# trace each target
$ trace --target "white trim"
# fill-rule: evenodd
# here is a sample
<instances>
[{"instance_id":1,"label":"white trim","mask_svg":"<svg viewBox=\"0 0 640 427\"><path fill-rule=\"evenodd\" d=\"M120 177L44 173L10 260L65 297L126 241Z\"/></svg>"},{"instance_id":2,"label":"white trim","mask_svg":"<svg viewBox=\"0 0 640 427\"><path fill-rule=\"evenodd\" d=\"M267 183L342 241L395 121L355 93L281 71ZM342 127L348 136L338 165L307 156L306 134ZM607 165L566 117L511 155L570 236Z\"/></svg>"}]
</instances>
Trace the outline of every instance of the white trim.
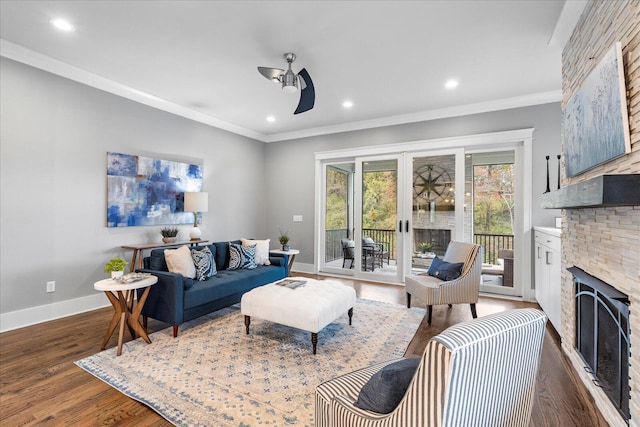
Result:
<instances>
[{"instance_id":1,"label":"white trim","mask_svg":"<svg viewBox=\"0 0 640 427\"><path fill-rule=\"evenodd\" d=\"M0 38L0 56L2 56L69 79L134 101L164 111L243 136L265 142L265 135L224 121L150 94L71 65L4 40Z\"/></svg>"},{"instance_id":2,"label":"white trim","mask_svg":"<svg viewBox=\"0 0 640 427\"><path fill-rule=\"evenodd\" d=\"M92 295L53 303L0 314L0 332L4 332L49 321L69 316L105 307L110 305L107 299L102 292Z\"/></svg>"},{"instance_id":3,"label":"white trim","mask_svg":"<svg viewBox=\"0 0 640 427\"><path fill-rule=\"evenodd\" d=\"M582 13L588 2L588 0L572 0L565 2L557 21L552 35L548 42L548 46L553 46L558 45L561 49L565 46L571 36Z\"/></svg>"},{"instance_id":4,"label":"white trim","mask_svg":"<svg viewBox=\"0 0 640 427\"><path fill-rule=\"evenodd\" d=\"M268 143L317 136L396 125L412 123L459 116L511 109L557 102L562 101L562 90L556 90L526 95L453 107L393 116L376 119L353 122L343 124L268 135L264 141Z\"/></svg>"},{"instance_id":5,"label":"white trim","mask_svg":"<svg viewBox=\"0 0 640 427\"><path fill-rule=\"evenodd\" d=\"M562 98L562 90L557 90L537 93L477 103L360 121L268 135L240 126L222 120L150 94L71 65L0 38L0 56L40 69L136 102L223 130L267 143L382 127L474 114L559 102Z\"/></svg>"}]
</instances>

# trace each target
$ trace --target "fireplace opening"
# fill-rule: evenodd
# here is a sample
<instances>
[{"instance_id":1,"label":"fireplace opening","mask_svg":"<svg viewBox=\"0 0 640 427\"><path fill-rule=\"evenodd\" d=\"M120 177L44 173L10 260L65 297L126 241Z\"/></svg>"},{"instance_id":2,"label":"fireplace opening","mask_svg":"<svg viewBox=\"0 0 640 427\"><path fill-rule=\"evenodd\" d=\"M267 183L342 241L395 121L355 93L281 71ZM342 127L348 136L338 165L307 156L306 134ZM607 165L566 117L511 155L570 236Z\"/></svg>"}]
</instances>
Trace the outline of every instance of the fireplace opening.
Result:
<instances>
[{"instance_id":1,"label":"fireplace opening","mask_svg":"<svg viewBox=\"0 0 640 427\"><path fill-rule=\"evenodd\" d=\"M431 251L442 257L446 250L451 239L451 230L447 229L422 229L414 228L414 248L417 248L420 243L430 243L432 247Z\"/></svg>"},{"instance_id":2,"label":"fireplace opening","mask_svg":"<svg viewBox=\"0 0 640 427\"><path fill-rule=\"evenodd\" d=\"M568 269L574 276L576 327L576 349L586 364L585 368L594 378L594 384L602 389L628 424L630 418L629 403L630 394L629 385L630 330L629 321L629 297L610 285L576 267L572 267Z\"/></svg>"}]
</instances>

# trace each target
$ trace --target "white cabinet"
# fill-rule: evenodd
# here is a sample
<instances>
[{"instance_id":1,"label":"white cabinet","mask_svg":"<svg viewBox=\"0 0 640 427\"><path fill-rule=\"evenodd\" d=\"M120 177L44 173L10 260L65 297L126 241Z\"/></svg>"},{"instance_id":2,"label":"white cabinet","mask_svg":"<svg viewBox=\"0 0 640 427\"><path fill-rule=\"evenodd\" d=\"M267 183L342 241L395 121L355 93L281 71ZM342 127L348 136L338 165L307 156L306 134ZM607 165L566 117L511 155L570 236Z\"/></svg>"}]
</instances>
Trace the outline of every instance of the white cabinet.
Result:
<instances>
[{"instance_id":1,"label":"white cabinet","mask_svg":"<svg viewBox=\"0 0 640 427\"><path fill-rule=\"evenodd\" d=\"M558 333L561 335L561 243L560 229L541 227L534 227L535 248L534 252L535 262L535 295L538 303L548 316L549 320Z\"/></svg>"}]
</instances>

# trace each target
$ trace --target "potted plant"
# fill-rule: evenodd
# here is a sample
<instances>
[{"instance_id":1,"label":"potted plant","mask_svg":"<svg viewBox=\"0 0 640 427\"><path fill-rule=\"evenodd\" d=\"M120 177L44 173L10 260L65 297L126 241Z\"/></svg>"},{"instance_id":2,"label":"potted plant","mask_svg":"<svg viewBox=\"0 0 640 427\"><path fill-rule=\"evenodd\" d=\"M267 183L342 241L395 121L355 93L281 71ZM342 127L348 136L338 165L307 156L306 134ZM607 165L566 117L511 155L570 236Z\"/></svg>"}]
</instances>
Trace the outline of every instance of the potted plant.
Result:
<instances>
[{"instance_id":1,"label":"potted plant","mask_svg":"<svg viewBox=\"0 0 640 427\"><path fill-rule=\"evenodd\" d=\"M279 241L282 246L282 250L287 252L290 248L289 244L288 246L289 239L288 235L288 231L286 230L279 229L280 233Z\"/></svg>"},{"instance_id":2,"label":"potted plant","mask_svg":"<svg viewBox=\"0 0 640 427\"><path fill-rule=\"evenodd\" d=\"M128 264L126 260L120 257L116 257L111 259L105 266L104 271L111 274L112 279L116 279L122 276L124 269Z\"/></svg>"},{"instance_id":3,"label":"potted plant","mask_svg":"<svg viewBox=\"0 0 640 427\"><path fill-rule=\"evenodd\" d=\"M427 242L423 242L419 244L418 247L421 253L425 254L431 251L432 247L432 244Z\"/></svg>"},{"instance_id":4,"label":"potted plant","mask_svg":"<svg viewBox=\"0 0 640 427\"><path fill-rule=\"evenodd\" d=\"M177 236L179 232L178 228L174 227L165 227L160 230L160 233L163 237L162 241L165 243L175 243L177 239Z\"/></svg>"}]
</instances>

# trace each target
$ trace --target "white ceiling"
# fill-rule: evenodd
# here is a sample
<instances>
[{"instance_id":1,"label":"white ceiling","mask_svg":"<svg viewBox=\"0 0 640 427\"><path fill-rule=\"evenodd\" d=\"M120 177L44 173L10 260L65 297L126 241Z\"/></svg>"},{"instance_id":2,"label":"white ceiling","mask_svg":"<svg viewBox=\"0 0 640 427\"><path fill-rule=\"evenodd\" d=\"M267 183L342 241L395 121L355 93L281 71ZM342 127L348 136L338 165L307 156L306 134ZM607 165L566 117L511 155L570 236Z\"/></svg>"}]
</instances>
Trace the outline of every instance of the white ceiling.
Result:
<instances>
[{"instance_id":1,"label":"white ceiling","mask_svg":"<svg viewBox=\"0 0 640 427\"><path fill-rule=\"evenodd\" d=\"M0 53L5 56L183 116L264 141L270 141L503 108L559 101L561 86L561 51L585 2L568 1L563 13L564 0L434 1L4 1L0 1ZM299 95L289 95L257 73L256 66L286 68L281 54L290 51L297 53L294 72L306 66L316 88L316 102L314 110L293 116ZM64 17L77 27L74 33L61 33L48 23L54 17ZM444 89L444 83L453 77L461 83L453 90ZM354 107L346 111L341 105L346 98L353 101ZM265 120L269 114L277 119L272 124Z\"/></svg>"}]
</instances>

